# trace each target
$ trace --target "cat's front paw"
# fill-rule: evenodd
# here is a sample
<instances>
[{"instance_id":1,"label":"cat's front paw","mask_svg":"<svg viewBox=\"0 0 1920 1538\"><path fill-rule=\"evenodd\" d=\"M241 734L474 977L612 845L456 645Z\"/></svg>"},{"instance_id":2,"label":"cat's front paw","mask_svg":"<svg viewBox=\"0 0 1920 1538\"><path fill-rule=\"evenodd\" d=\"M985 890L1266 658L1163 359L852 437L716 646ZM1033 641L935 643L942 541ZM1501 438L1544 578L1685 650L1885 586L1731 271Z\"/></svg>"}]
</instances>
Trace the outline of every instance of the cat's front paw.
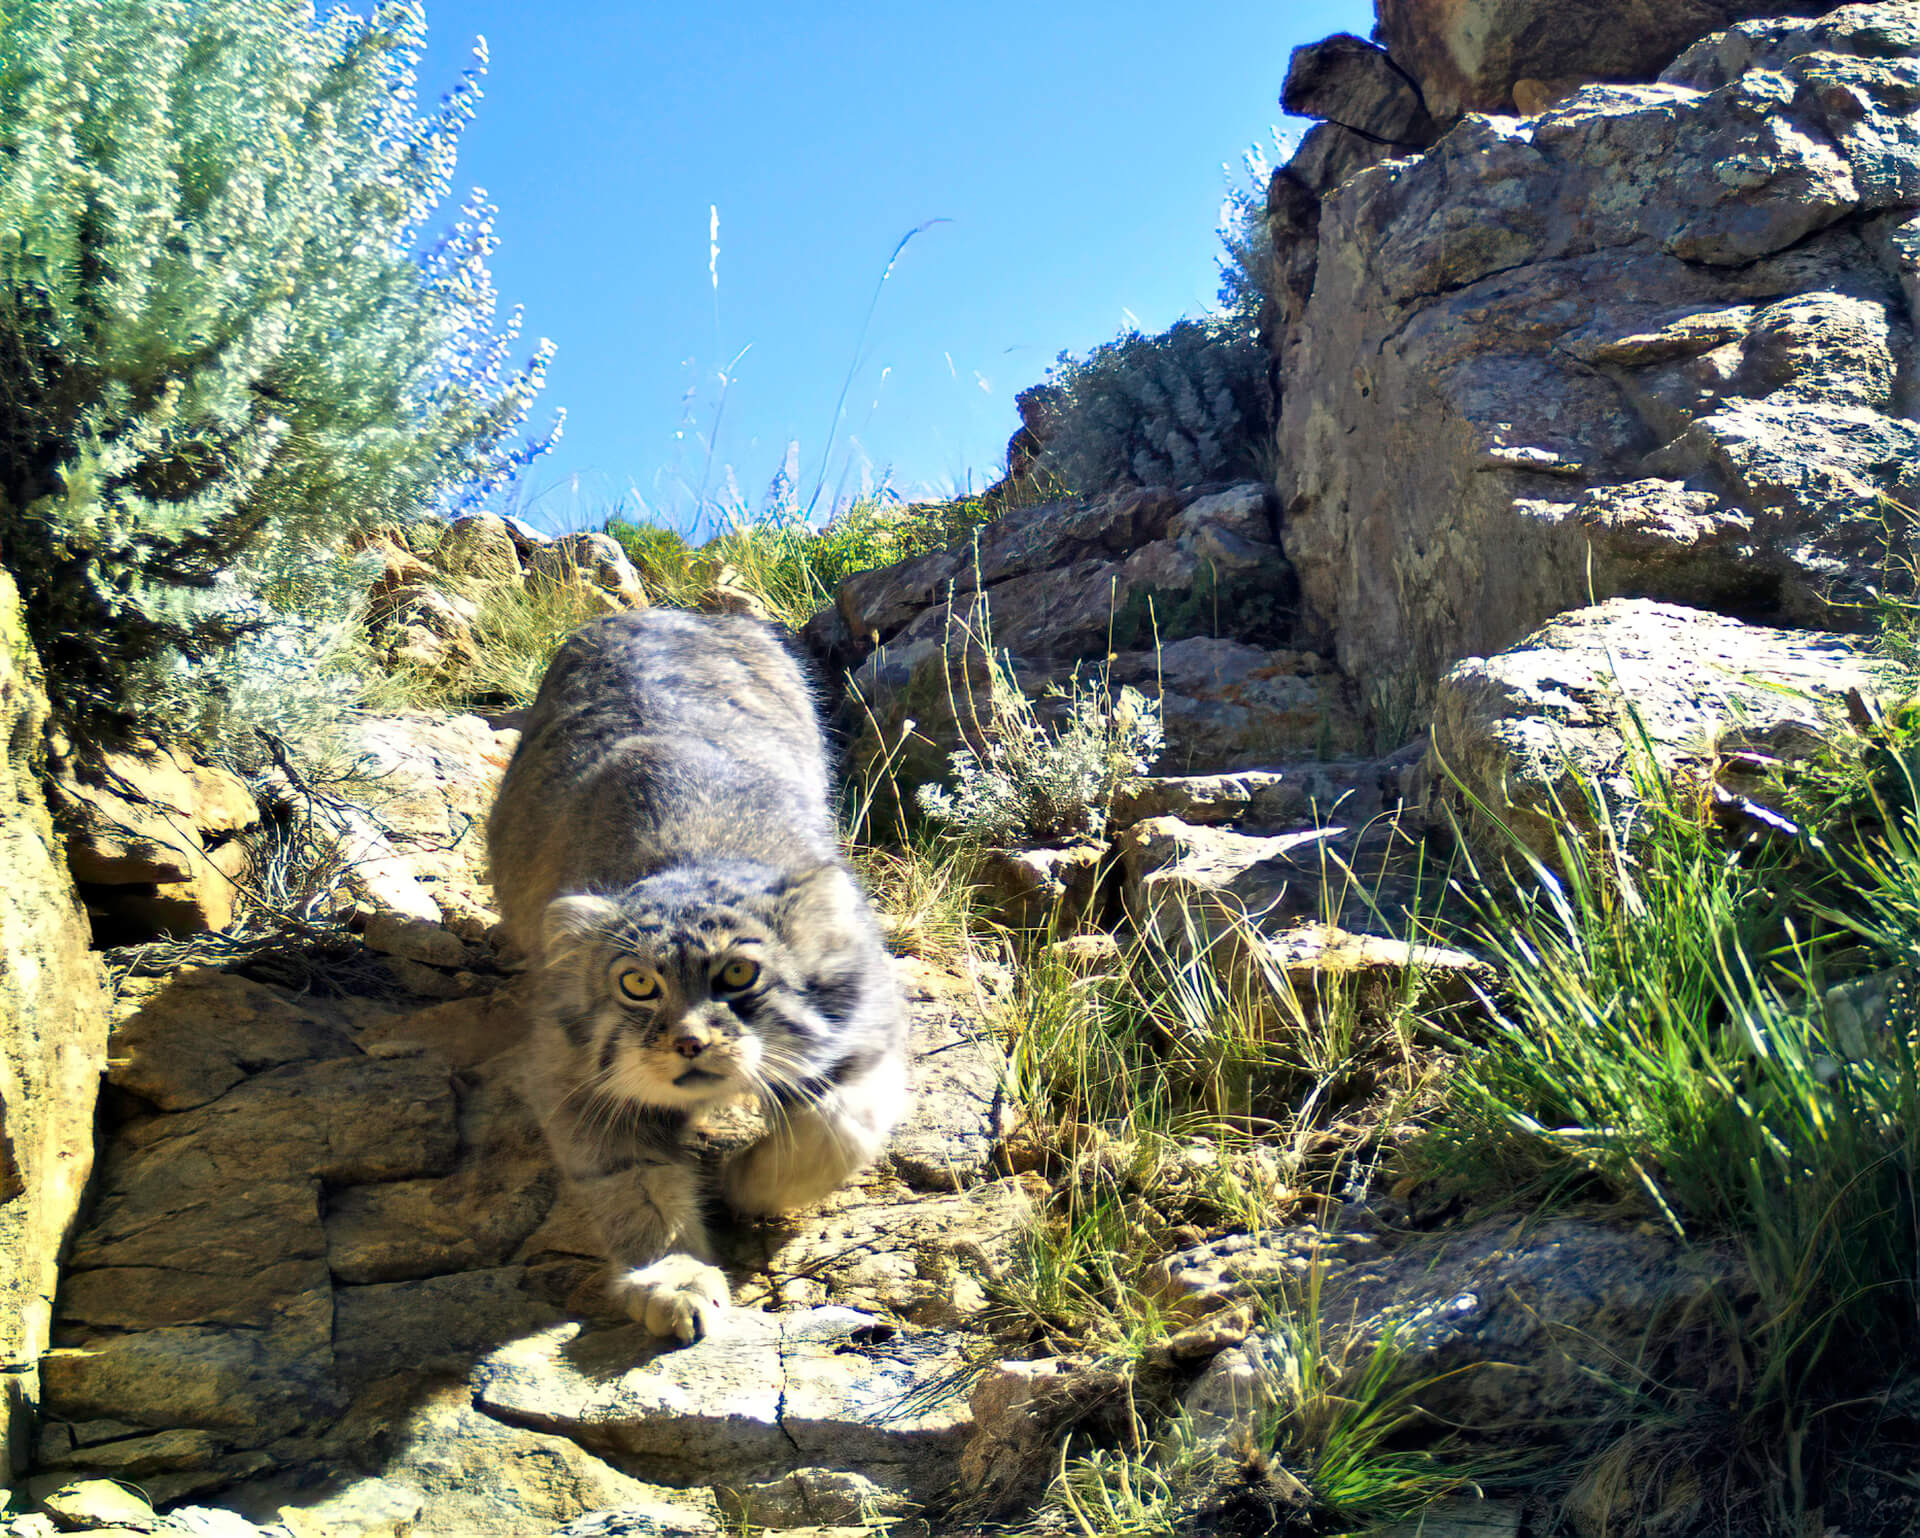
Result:
<instances>
[{"instance_id":1,"label":"cat's front paw","mask_svg":"<svg viewBox=\"0 0 1920 1538\"><path fill-rule=\"evenodd\" d=\"M717 1268L686 1254L672 1254L644 1267L625 1272L616 1282L615 1292L630 1317L658 1336L674 1336L689 1344L707 1335L729 1304L730 1296L727 1280Z\"/></svg>"}]
</instances>

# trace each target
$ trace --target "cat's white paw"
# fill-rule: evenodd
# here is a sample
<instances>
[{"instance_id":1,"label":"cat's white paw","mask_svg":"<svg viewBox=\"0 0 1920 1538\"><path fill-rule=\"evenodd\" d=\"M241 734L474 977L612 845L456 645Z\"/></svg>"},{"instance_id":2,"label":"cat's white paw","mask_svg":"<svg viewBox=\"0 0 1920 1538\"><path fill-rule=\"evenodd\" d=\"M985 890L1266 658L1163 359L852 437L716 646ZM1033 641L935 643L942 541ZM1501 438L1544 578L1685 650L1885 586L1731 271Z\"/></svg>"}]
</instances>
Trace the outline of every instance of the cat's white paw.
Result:
<instances>
[{"instance_id":1,"label":"cat's white paw","mask_svg":"<svg viewBox=\"0 0 1920 1538\"><path fill-rule=\"evenodd\" d=\"M674 1336L689 1344L707 1335L731 1301L726 1277L716 1268L687 1254L672 1254L649 1265L626 1272L616 1281L615 1292L630 1317L658 1336Z\"/></svg>"}]
</instances>

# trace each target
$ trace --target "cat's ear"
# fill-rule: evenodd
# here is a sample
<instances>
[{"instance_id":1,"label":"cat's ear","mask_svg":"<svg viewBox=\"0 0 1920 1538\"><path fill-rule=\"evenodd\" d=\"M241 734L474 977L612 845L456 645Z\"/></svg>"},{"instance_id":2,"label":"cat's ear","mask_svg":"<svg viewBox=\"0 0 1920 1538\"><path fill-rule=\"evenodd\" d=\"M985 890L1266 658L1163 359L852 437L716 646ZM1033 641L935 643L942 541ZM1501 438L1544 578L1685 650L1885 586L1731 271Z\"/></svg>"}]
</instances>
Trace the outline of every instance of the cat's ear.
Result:
<instances>
[{"instance_id":1,"label":"cat's ear","mask_svg":"<svg viewBox=\"0 0 1920 1538\"><path fill-rule=\"evenodd\" d=\"M548 904L542 916L542 936L544 952L549 959L577 948L583 941L596 933L604 932L619 916L620 910L615 904L603 898L585 894L561 896Z\"/></svg>"},{"instance_id":2,"label":"cat's ear","mask_svg":"<svg viewBox=\"0 0 1920 1538\"><path fill-rule=\"evenodd\" d=\"M864 898L852 874L837 864L824 865L790 883L785 892L780 913L780 927L788 941L803 946L816 938L838 943L860 927Z\"/></svg>"}]
</instances>

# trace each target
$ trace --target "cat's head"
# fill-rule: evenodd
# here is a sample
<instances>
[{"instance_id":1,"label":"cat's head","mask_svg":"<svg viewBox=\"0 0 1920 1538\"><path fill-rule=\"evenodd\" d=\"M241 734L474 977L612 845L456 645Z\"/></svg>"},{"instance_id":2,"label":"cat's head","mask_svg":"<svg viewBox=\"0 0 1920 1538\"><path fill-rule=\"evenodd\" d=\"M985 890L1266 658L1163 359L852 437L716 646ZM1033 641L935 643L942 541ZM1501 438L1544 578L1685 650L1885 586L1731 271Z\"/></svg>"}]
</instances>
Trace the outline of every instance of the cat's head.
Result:
<instances>
[{"instance_id":1,"label":"cat's head","mask_svg":"<svg viewBox=\"0 0 1920 1538\"><path fill-rule=\"evenodd\" d=\"M879 959L861 892L846 870L827 864L795 878L757 865L709 864L669 869L615 895L567 895L550 902L543 919L545 1004L577 1052L584 1054L583 1077L600 1093L646 1105L687 1108L748 1092L785 1097L801 1091L834 1049L867 988L865 975Z\"/></svg>"}]
</instances>

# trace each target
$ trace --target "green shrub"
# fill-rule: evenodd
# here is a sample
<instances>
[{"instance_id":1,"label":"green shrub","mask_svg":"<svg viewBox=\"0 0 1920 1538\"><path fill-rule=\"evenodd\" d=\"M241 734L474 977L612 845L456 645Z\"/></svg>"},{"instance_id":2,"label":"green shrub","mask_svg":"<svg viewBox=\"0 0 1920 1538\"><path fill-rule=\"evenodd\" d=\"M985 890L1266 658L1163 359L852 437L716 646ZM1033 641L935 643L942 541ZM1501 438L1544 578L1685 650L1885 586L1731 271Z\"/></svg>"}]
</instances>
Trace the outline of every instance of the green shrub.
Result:
<instances>
[{"instance_id":1,"label":"green shrub","mask_svg":"<svg viewBox=\"0 0 1920 1538\"><path fill-rule=\"evenodd\" d=\"M1732 847L1642 773L1643 808L1629 841L1596 787L1581 810L1600 831L1590 843L1562 834L1552 872L1513 838L1511 857L1532 876L1502 901L1476 884L1467 889L1480 914L1471 939L1503 974L1487 1037L1464 1057L1454 1081L1456 1108L1442 1133L1483 1197L1489 1184L1557 1182L1643 1202L1658 1219L1688 1238L1737 1244L1754 1292L1751 1307L1725 1317L1740 1387L1728 1408L1747 1436L1728 1478L1768 1484L1767 1461L1785 1444L1809 1472L1839 1403L1857 1398L1912 1341L1920 1240L1920 1019L1895 983L1920 964L1920 826L1910 800L1856 848L1826 852L1816 842L1793 858ZM1798 1466L1782 1500L1802 1513L1808 1494ZM1658 1399L1657 1383L1631 1385Z\"/></svg>"},{"instance_id":2,"label":"green shrub","mask_svg":"<svg viewBox=\"0 0 1920 1538\"><path fill-rule=\"evenodd\" d=\"M202 726L221 712L244 677L281 702L327 673L307 608L339 620L358 582L340 544L354 530L464 506L514 473L547 445L516 438L546 370L548 344L517 367L518 315L498 326L487 259L494 245L490 209L475 194L445 239L419 255L421 229L449 191L458 137L478 98L477 68L431 112L413 105L425 16L411 0L381 4L370 19L287 0L19 0L0 9L0 553L19 579L60 710L102 728L142 712Z\"/></svg>"},{"instance_id":3,"label":"green shrub","mask_svg":"<svg viewBox=\"0 0 1920 1538\"><path fill-rule=\"evenodd\" d=\"M1063 354L1042 392L1050 427L1038 457L1039 470L1077 494L1093 494L1129 484L1175 486L1260 475L1273 414L1267 355L1248 315L1228 314L1180 321L1158 336L1130 332L1077 360Z\"/></svg>"},{"instance_id":4,"label":"green shrub","mask_svg":"<svg viewBox=\"0 0 1920 1538\"><path fill-rule=\"evenodd\" d=\"M1162 753L1164 738L1159 702L1126 687L1115 697L1099 682L1074 685L1062 723L1050 727L1020 691L1004 664L994 658L987 720L977 723L982 747L961 749L950 757L954 789L926 783L916 791L920 809L963 844L996 845L1021 837L1042 839L1102 832L1113 795L1123 780L1146 772Z\"/></svg>"}]
</instances>

